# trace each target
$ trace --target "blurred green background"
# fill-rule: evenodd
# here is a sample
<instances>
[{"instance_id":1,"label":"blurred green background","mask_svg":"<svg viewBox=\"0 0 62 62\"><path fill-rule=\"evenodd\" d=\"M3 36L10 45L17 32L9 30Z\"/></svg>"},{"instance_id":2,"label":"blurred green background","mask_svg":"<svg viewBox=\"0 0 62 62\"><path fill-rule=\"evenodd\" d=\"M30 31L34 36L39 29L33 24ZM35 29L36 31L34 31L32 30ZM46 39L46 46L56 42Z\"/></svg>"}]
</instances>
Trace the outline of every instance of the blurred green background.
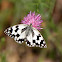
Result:
<instances>
[{"instance_id":1,"label":"blurred green background","mask_svg":"<svg viewBox=\"0 0 62 62\"><path fill-rule=\"evenodd\" d=\"M62 62L62 1L60 0L0 0L0 62ZM21 22L22 19L23 21L23 17L27 15L30 11L34 12L35 11L37 15L38 13L41 14L42 18L43 21L42 26L44 29L40 31L42 34L46 42L47 46L47 48L35 48L37 47L31 48L26 46L25 43L21 44L21 45L16 43L13 39L4 34L4 30L9 27L19 23Z\"/></svg>"}]
</instances>

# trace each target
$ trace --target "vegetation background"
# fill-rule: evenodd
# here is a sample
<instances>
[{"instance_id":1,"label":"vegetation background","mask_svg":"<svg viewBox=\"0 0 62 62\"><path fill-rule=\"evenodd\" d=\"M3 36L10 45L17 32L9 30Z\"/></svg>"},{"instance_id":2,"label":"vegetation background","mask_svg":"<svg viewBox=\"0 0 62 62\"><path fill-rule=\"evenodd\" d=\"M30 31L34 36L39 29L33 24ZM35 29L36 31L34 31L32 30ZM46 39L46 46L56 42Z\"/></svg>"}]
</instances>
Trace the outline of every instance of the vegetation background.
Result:
<instances>
[{"instance_id":1,"label":"vegetation background","mask_svg":"<svg viewBox=\"0 0 62 62\"><path fill-rule=\"evenodd\" d=\"M62 62L62 0L0 0L0 62ZM42 17L43 22L42 25L42 26L44 29L40 31L42 34L45 40L48 47L46 49L42 48L38 48L34 47L35 48L30 48L25 45L25 43L21 44L21 45L16 43L13 39L4 34L4 30L10 26L12 26L16 24L20 23L24 16L28 14L29 11L30 13L30 11L34 12L34 10L37 14L40 13Z\"/></svg>"}]
</instances>

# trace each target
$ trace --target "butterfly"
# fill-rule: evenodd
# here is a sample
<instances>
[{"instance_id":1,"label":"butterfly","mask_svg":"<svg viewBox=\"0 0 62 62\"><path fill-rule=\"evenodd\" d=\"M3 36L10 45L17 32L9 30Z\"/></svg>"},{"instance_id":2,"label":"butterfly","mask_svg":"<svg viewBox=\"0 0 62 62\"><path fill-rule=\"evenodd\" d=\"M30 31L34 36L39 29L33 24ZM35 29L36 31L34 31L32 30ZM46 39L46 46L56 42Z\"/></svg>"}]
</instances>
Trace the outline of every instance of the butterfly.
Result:
<instances>
[{"instance_id":1,"label":"butterfly","mask_svg":"<svg viewBox=\"0 0 62 62\"><path fill-rule=\"evenodd\" d=\"M42 48L47 48L47 46L44 39L40 33L36 28L32 27L32 24L28 25L24 24L17 24L19 25L15 25L8 28L4 31L4 33L12 38L14 38L14 39L17 43L22 44L25 40L25 43L28 45L26 46L32 47L36 47L34 46Z\"/></svg>"}]
</instances>

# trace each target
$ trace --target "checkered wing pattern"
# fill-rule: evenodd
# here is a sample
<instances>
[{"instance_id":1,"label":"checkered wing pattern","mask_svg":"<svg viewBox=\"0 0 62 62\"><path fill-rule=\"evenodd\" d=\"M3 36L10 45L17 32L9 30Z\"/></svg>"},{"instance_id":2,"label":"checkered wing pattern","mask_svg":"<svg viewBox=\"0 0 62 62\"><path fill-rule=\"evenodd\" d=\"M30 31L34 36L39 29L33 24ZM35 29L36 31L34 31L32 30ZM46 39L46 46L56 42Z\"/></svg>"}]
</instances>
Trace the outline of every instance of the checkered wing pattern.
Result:
<instances>
[{"instance_id":1,"label":"checkered wing pattern","mask_svg":"<svg viewBox=\"0 0 62 62\"><path fill-rule=\"evenodd\" d=\"M4 31L4 33L13 38L14 38L14 39L16 42L21 44L21 42L22 44L26 36L25 33L26 29L23 33L21 32L23 28L27 27L27 25L25 24L18 24L20 25L16 25L8 28Z\"/></svg>"},{"instance_id":2,"label":"checkered wing pattern","mask_svg":"<svg viewBox=\"0 0 62 62\"><path fill-rule=\"evenodd\" d=\"M33 27L33 31L34 35L32 37L32 31L27 37L27 43L26 41L27 46L34 47L34 46L42 48L46 48L47 46L44 39L43 38L39 31Z\"/></svg>"}]
</instances>

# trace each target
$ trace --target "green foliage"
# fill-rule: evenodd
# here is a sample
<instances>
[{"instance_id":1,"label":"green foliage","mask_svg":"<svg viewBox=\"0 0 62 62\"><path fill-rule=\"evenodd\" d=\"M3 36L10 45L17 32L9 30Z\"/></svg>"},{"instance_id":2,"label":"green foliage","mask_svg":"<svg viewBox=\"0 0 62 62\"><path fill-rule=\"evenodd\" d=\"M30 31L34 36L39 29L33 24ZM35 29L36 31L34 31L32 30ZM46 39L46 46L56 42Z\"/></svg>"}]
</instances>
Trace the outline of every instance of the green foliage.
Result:
<instances>
[{"instance_id":1,"label":"green foliage","mask_svg":"<svg viewBox=\"0 0 62 62\"><path fill-rule=\"evenodd\" d=\"M0 54L1 60L1 62L7 62L6 59L6 55L3 53Z\"/></svg>"},{"instance_id":2,"label":"green foliage","mask_svg":"<svg viewBox=\"0 0 62 62\"><path fill-rule=\"evenodd\" d=\"M0 43L0 51L2 48L5 44L5 38L3 38L5 37L1 38Z\"/></svg>"}]
</instances>

